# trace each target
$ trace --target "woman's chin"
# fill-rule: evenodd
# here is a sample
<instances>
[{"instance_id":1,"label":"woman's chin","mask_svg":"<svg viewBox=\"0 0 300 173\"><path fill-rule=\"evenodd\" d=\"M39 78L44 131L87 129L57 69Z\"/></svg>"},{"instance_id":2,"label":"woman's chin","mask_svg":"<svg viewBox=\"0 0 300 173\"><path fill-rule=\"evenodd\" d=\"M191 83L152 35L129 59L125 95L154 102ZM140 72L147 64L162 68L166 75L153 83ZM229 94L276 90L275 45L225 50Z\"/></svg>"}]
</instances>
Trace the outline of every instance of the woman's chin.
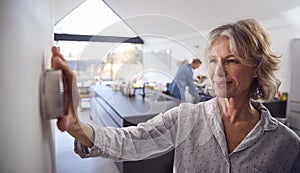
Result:
<instances>
[{"instance_id":1,"label":"woman's chin","mask_svg":"<svg viewBox=\"0 0 300 173\"><path fill-rule=\"evenodd\" d=\"M217 95L219 94L215 95L219 98L227 98L227 96L225 95Z\"/></svg>"},{"instance_id":2,"label":"woman's chin","mask_svg":"<svg viewBox=\"0 0 300 173\"><path fill-rule=\"evenodd\" d=\"M228 93L225 91L220 91L216 90L215 93L217 97L222 98L227 98L228 97Z\"/></svg>"}]
</instances>

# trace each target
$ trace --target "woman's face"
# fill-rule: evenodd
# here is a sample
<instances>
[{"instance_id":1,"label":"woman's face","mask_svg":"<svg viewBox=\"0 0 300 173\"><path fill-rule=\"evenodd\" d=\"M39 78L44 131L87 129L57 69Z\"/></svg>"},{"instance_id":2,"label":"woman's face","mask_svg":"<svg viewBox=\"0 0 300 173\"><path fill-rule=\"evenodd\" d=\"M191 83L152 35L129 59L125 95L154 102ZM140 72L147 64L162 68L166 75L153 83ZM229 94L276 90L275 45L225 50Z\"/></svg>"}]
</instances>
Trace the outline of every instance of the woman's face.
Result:
<instances>
[{"instance_id":1,"label":"woman's face","mask_svg":"<svg viewBox=\"0 0 300 173\"><path fill-rule=\"evenodd\" d=\"M231 52L228 39L224 37L217 40L213 42L210 52L208 53L209 73L213 87L217 96L224 98L236 98L242 96L249 96L249 91L252 84L254 78L257 77L257 72L256 68L242 63L241 58L237 57L233 52Z\"/></svg>"}]
</instances>

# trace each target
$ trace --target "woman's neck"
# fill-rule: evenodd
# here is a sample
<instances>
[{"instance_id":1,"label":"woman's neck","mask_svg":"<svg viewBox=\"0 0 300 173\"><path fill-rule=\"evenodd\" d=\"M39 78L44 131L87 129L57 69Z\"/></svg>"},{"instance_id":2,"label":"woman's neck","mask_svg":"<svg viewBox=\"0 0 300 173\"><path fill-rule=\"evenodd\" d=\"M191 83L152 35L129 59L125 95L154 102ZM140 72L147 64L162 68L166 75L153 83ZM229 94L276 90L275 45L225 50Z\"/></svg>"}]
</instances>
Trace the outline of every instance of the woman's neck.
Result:
<instances>
[{"instance_id":1,"label":"woman's neck","mask_svg":"<svg viewBox=\"0 0 300 173\"><path fill-rule=\"evenodd\" d=\"M257 119L259 115L258 111L252 106L251 101L249 98L245 97L237 99L235 98L218 98L218 103L222 114L222 118L226 119L230 122L233 123L237 122L253 120L253 118Z\"/></svg>"}]
</instances>

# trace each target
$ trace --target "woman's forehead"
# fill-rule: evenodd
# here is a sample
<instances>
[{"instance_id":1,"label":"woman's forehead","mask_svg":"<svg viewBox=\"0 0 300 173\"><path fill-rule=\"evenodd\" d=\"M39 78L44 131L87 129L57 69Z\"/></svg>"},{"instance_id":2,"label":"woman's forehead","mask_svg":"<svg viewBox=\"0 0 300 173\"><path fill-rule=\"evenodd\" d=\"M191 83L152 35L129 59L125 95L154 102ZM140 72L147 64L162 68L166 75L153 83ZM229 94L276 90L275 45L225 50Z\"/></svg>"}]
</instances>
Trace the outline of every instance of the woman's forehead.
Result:
<instances>
[{"instance_id":1,"label":"woman's forehead","mask_svg":"<svg viewBox=\"0 0 300 173\"><path fill-rule=\"evenodd\" d=\"M219 54L220 53L235 54L229 41L229 39L217 39L211 43L209 48L208 51L208 55L212 56L213 55Z\"/></svg>"}]
</instances>

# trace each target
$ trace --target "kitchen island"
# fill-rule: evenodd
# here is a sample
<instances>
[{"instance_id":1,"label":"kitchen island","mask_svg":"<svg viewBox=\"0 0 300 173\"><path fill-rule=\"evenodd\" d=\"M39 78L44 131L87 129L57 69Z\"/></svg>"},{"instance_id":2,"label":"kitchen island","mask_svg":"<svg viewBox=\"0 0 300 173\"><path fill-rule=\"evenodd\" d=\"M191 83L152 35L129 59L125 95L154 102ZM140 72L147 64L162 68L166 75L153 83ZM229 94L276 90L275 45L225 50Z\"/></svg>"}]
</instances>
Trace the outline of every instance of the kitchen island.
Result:
<instances>
[{"instance_id":1,"label":"kitchen island","mask_svg":"<svg viewBox=\"0 0 300 173\"><path fill-rule=\"evenodd\" d=\"M123 127L130 126L134 126L141 122L144 122L159 114L164 112L180 104L180 100L174 98L157 91L150 90L146 90L144 99L141 94L141 90L136 90L135 95L130 97L125 95L120 91L115 91L108 87L102 86L92 86L90 90L91 100L91 106L90 115L92 120L97 124L102 126ZM141 173L139 172L148 173L152 172L159 173L164 173L173 172L173 163L174 151L172 150L161 156L148 159L140 161L130 161L116 162L116 164L121 173Z\"/></svg>"}]
</instances>

